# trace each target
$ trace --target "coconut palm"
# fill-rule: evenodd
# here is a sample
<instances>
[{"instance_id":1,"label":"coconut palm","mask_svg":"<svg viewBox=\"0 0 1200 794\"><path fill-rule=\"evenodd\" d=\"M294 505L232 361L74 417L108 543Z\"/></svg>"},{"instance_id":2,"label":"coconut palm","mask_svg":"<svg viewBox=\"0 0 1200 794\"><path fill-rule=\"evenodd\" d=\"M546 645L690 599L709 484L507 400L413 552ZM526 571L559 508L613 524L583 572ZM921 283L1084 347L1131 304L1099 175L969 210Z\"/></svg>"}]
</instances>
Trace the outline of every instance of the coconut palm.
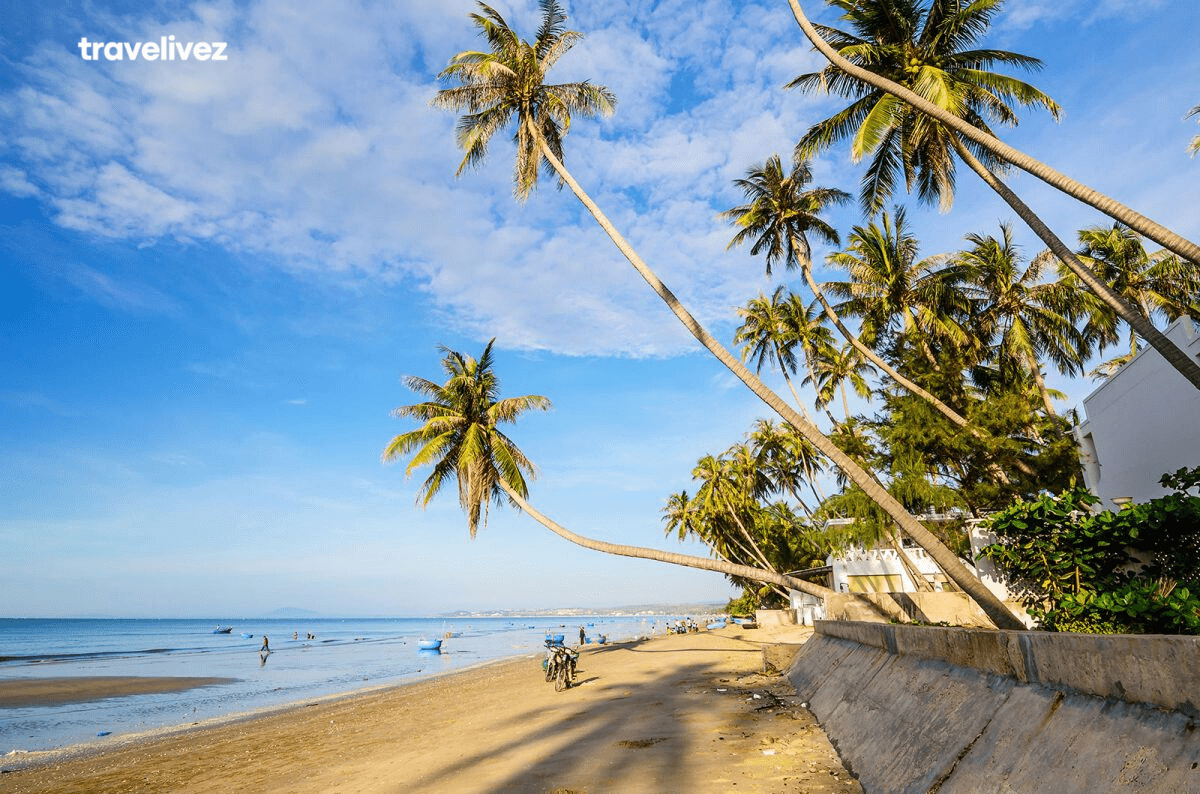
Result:
<instances>
[{"instance_id":1,"label":"coconut palm","mask_svg":"<svg viewBox=\"0 0 1200 794\"><path fill-rule=\"evenodd\" d=\"M845 345L839 349L831 349L815 361L816 388L820 405L827 405L832 401L836 391L840 393L846 420L851 416L846 386L847 380L859 398L869 399L872 393L867 377L872 376L875 370L852 345Z\"/></svg>"},{"instance_id":2,"label":"coconut palm","mask_svg":"<svg viewBox=\"0 0 1200 794\"><path fill-rule=\"evenodd\" d=\"M1017 53L974 47L988 26L999 0L979 0L969 4L956 0L830 0L842 13L853 32L824 27L818 28L833 46L859 64L903 84L984 132L992 133L989 122L1014 127L1018 121L1016 106L1041 106L1058 119L1059 106L1030 84L990 70L998 64L1038 70L1041 61ZM797 144L797 156L809 157L843 139L852 138L851 151L854 160L872 156L861 186L860 200L865 216L881 212L889 200L901 173L909 190L915 187L921 199L948 209L953 200L955 176L953 130L933 120L897 98L850 76L831 64L821 71L799 76L787 86L851 98L851 105L812 127ZM1001 160L972 140L966 144L986 167L995 169Z\"/></svg>"},{"instance_id":3,"label":"coconut palm","mask_svg":"<svg viewBox=\"0 0 1200 794\"><path fill-rule=\"evenodd\" d=\"M833 47L807 18L799 0L789 0L789 5L798 24L813 46L835 66L847 75L903 101L1016 167L1025 171L1120 222L1129 226L1184 258L1200 264L1200 246L1188 240L1109 197L1060 173L1047 165L1006 144L987 132L974 126L897 79L898 75L886 75L871 68L871 64L856 58L854 52L843 53Z\"/></svg>"},{"instance_id":4,"label":"coconut palm","mask_svg":"<svg viewBox=\"0 0 1200 794\"><path fill-rule=\"evenodd\" d=\"M449 378L441 385L419 377L405 377L404 384L429 400L395 409L394 417L415 419L423 423L418 429L395 436L382 453L383 462L392 462L415 451L405 470L407 475L428 465L433 470L418 491L418 504L427 505L449 479L458 482L460 505L466 514L471 537L475 537L481 518L486 525L486 505L508 501L566 540L592 550L707 570L824 596L832 594L827 588L758 568L717 560L589 539L569 531L534 509L527 500L528 488L525 477L534 473L534 465L498 427L512 422L530 410L549 410L550 400L537 395L501 399L492 353L493 339L478 360L441 346L442 366Z\"/></svg>"},{"instance_id":5,"label":"coconut palm","mask_svg":"<svg viewBox=\"0 0 1200 794\"><path fill-rule=\"evenodd\" d=\"M441 385L417 376L406 377L403 382L410 389L427 397L428 401L395 409L392 416L416 419L425 423L419 429L395 436L384 452L383 459L389 462L417 450L406 470L406 475L427 464L433 465L432 471L418 491L418 502L426 506L448 480L457 481L460 505L467 514L471 538L475 538L481 518L486 526L486 506L503 501L502 481L523 497L529 492L524 475L534 476L534 466L498 427L505 423L511 423L529 410L550 410L551 402L543 396L531 395L498 399L499 382L493 370L492 339L477 360L442 346L442 366L449 378Z\"/></svg>"},{"instance_id":6,"label":"coconut palm","mask_svg":"<svg viewBox=\"0 0 1200 794\"><path fill-rule=\"evenodd\" d=\"M814 446L804 437L786 425L780 426L769 420L757 419L748 439L760 466L771 480L773 492L780 494L790 494L810 517L813 512L799 492L800 483L806 483L819 504L825 498L816 478L824 468L825 460Z\"/></svg>"},{"instance_id":7,"label":"coconut palm","mask_svg":"<svg viewBox=\"0 0 1200 794\"><path fill-rule=\"evenodd\" d=\"M932 367L937 368L937 358L930 343L966 344L970 338L957 320L966 305L956 283L963 272L941 255L918 259L919 242L909 230L904 207L897 207L893 214L883 213L880 221L854 227L845 248L828 256L828 264L848 272L849 280L826 283L825 288L830 294L844 299L835 309L861 318L863 340L874 346L901 343L916 345Z\"/></svg>"},{"instance_id":8,"label":"coconut palm","mask_svg":"<svg viewBox=\"0 0 1200 794\"><path fill-rule=\"evenodd\" d=\"M1030 159L1015 160L1016 150L1003 149L987 128L987 119L1014 125L1017 116L1011 103L1041 105L1056 113L1052 100L1025 83L981 68L999 62L1031 68L1040 64L1034 59L998 50L965 50L985 32L1001 0L884 0L827 0L842 9L855 30L854 34L822 26L819 32L806 20L797 0L788 0L798 21L814 45L832 61L824 71L800 76L790 85L855 98L849 107L811 129L797 146L797 153L804 156L855 133L852 152L856 157L872 152L876 155L863 182L863 206L881 206L894 185L897 169L902 169L909 187L915 182L923 199L939 199L946 207L952 196L954 167L951 150L987 183L1080 279L1199 390L1200 365L1090 273L1071 251L993 171L1002 159L1025 169ZM1137 214L1091 191L1088 202L1195 262L1200 262L1200 248Z\"/></svg>"},{"instance_id":9,"label":"coconut palm","mask_svg":"<svg viewBox=\"0 0 1200 794\"><path fill-rule=\"evenodd\" d=\"M1079 374L1089 346L1071 319L1078 314L1080 292L1057 283L1045 283L1042 277L1047 258L1037 257L1022 270L1022 260L1013 239L1011 225L1002 224L1000 238L972 233L965 237L972 247L956 255L957 262L968 269L968 285L964 286L975 305L971 321L978 341L993 348L991 354L1001 372L1011 367L1033 376L1048 416L1057 416L1043 374L1042 361L1048 359L1064 374Z\"/></svg>"},{"instance_id":10,"label":"coconut palm","mask_svg":"<svg viewBox=\"0 0 1200 794\"><path fill-rule=\"evenodd\" d=\"M779 158L776 154L762 164L748 169L746 177L735 182L742 190L748 202L721 214L740 229L730 242L729 248L752 239L751 255L764 254L766 273L770 275L774 264L783 261L789 271L799 266L807 284L832 324L859 353L904 388L926 400L945 416L959 426L966 426L967 420L943 402L892 367L848 329L830 304L812 272L811 249L806 233L811 229L828 242L840 244L836 234L818 215L826 208L849 200L849 194L831 189L808 189L811 173L807 160L795 159L791 173L784 176Z\"/></svg>"},{"instance_id":11,"label":"coconut palm","mask_svg":"<svg viewBox=\"0 0 1200 794\"><path fill-rule=\"evenodd\" d=\"M459 81L459 87L440 91L434 104L467 112L460 122L459 144L468 152L464 164L478 163L492 135L512 121L517 125L518 159L516 181L518 197L533 187L529 166L521 167L520 145L530 139L542 157L592 215L619 250L694 337L770 407L803 433L815 446L864 487L903 528L937 560L960 588L971 596L1000 628L1020 628L1021 622L944 546L863 470L751 372L715 339L676 298L654 271L649 268L570 173L543 132L549 119L560 136L566 132L564 104L551 101L539 105L532 101L539 93L550 65L578 39L580 35L563 29L564 16L556 0L542 0L543 22L533 45L521 40L494 10L480 2L482 13L472 16L492 49L489 53L465 52L454 57L442 77ZM538 69L521 71L531 52L536 54ZM512 74L530 74L530 82L514 81ZM585 83L588 96L599 90ZM526 500L522 497L517 502L525 509Z\"/></svg>"},{"instance_id":12,"label":"coconut palm","mask_svg":"<svg viewBox=\"0 0 1200 794\"><path fill-rule=\"evenodd\" d=\"M761 373L764 366L772 365L781 372L796 404L807 421L813 421L789 376L796 372L797 364L795 350L798 341L792 317L792 307L785 294L787 289L781 285L768 297L763 294L751 299L746 307L735 310L744 321L735 332L734 345L742 344L742 362L751 361L755 364L755 371Z\"/></svg>"},{"instance_id":13,"label":"coconut palm","mask_svg":"<svg viewBox=\"0 0 1200 794\"><path fill-rule=\"evenodd\" d=\"M1084 228L1078 234L1080 245L1077 255L1104 282L1149 321L1164 319L1169 323L1184 315L1200 321L1200 271L1172 254L1162 250L1152 253L1146 251L1141 235L1120 224ZM1094 300L1087 303L1089 319L1087 330L1104 347L1115 343L1119 337L1121 318L1106 305ZM1074 285L1077 277L1060 264L1060 278L1065 285ZM1137 335L1130 333L1129 355L1121 358L1127 360L1138 352Z\"/></svg>"}]
</instances>

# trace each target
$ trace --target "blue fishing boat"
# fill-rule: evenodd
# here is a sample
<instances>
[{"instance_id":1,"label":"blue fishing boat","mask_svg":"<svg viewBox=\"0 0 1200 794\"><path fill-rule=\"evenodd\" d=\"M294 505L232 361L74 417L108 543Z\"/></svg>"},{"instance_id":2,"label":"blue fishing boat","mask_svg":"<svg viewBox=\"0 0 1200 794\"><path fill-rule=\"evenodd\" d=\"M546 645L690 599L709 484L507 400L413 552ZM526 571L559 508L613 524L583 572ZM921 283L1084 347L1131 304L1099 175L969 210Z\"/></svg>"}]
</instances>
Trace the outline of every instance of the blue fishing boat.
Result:
<instances>
[{"instance_id":1,"label":"blue fishing boat","mask_svg":"<svg viewBox=\"0 0 1200 794\"><path fill-rule=\"evenodd\" d=\"M213 629L212 634L231 634L233 626L221 627L223 626L218 626Z\"/></svg>"},{"instance_id":2,"label":"blue fishing boat","mask_svg":"<svg viewBox=\"0 0 1200 794\"><path fill-rule=\"evenodd\" d=\"M442 643L442 639L422 639L418 641L418 647L420 650L435 651L440 651Z\"/></svg>"}]
</instances>

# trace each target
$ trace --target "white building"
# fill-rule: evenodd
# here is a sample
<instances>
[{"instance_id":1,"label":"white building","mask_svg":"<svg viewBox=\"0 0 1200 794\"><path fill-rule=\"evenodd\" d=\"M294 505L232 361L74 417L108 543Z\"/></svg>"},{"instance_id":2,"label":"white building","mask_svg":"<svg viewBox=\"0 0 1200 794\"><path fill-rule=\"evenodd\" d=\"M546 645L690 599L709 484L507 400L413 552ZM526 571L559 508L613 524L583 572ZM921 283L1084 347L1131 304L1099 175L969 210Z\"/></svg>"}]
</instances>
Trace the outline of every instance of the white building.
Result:
<instances>
[{"instance_id":1,"label":"white building","mask_svg":"<svg viewBox=\"0 0 1200 794\"><path fill-rule=\"evenodd\" d=\"M1086 417L1073 431L1078 442L1087 488L1102 500L1102 508L1113 509L1119 505L1112 500L1128 497L1138 504L1168 493L1157 481L1163 474L1200 465L1200 393L1153 349L1147 346L1129 362L1095 389L1082 403ZM1191 357L1200 359L1200 327L1185 318L1172 323L1165 334Z\"/></svg>"}]
</instances>

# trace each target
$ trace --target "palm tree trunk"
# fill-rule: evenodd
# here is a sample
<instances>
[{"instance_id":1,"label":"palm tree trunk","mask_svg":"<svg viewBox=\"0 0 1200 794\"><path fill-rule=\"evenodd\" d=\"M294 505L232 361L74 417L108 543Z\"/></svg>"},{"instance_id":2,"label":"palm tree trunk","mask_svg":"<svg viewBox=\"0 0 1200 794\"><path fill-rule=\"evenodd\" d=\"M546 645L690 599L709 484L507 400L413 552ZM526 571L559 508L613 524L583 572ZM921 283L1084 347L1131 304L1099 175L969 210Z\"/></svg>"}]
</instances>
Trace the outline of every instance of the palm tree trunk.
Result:
<instances>
[{"instance_id":1,"label":"palm tree trunk","mask_svg":"<svg viewBox=\"0 0 1200 794\"><path fill-rule=\"evenodd\" d=\"M1053 418L1057 417L1045 380L1040 364L1036 356L1031 351L1027 355L1027 361L1031 369L1036 384L1049 417Z\"/></svg>"},{"instance_id":2,"label":"palm tree trunk","mask_svg":"<svg viewBox=\"0 0 1200 794\"><path fill-rule=\"evenodd\" d=\"M951 136L956 151L960 158L1003 198L1016 213L1073 273L1140 336L1157 351L1196 388L1200 390L1200 365L1155 327L1151 321L1119 296L1073 253L1012 190L975 158L957 136Z\"/></svg>"},{"instance_id":3,"label":"palm tree trunk","mask_svg":"<svg viewBox=\"0 0 1200 794\"><path fill-rule=\"evenodd\" d=\"M649 267L640 258L552 152L539 133L538 142L541 153L601 226L619 250L694 337L766 404L794 427L839 468L900 525L904 532L929 553L959 588L975 601L998 628L1019 630L1025 627L1006 606L943 544L911 515L867 473L810 422L806 421L781 398L752 373L729 351L707 332Z\"/></svg>"},{"instance_id":4,"label":"palm tree trunk","mask_svg":"<svg viewBox=\"0 0 1200 794\"><path fill-rule=\"evenodd\" d=\"M970 425L966 419L936 397L902 375L866 345L844 325L824 295L811 272L811 264L806 259L802 261L801 270L810 289L821 304L828 318L852 346L911 393L924 399L944 416L958 426L964 429L974 438L982 442L987 440L986 435L979 429ZM1002 484L1009 484L1010 479L998 465L993 464L990 469ZM1024 461L1016 460L1013 465L1028 476L1034 476L1033 470Z\"/></svg>"},{"instance_id":5,"label":"palm tree trunk","mask_svg":"<svg viewBox=\"0 0 1200 794\"><path fill-rule=\"evenodd\" d=\"M773 572L723 561L641 547L599 541L578 535L563 527L536 510L516 491L507 483L502 480L499 484L518 507L551 531L572 543L588 549L614 555L653 560L680 566L712 571L729 576L739 577L800 591L822 598L827 598L835 594L832 590L803 580Z\"/></svg>"},{"instance_id":6,"label":"palm tree trunk","mask_svg":"<svg viewBox=\"0 0 1200 794\"><path fill-rule=\"evenodd\" d=\"M837 51L819 35L804 13L798 0L788 0L794 17L808 39L833 65L850 75L905 102L983 147L993 154L1144 235L1182 257L1200 265L1200 246L1188 240L1109 197L1072 179L1043 163L1004 143L902 86L875 73L857 66L839 55Z\"/></svg>"},{"instance_id":7,"label":"palm tree trunk","mask_svg":"<svg viewBox=\"0 0 1200 794\"><path fill-rule=\"evenodd\" d=\"M903 550L903 546L898 531L887 531L889 542L898 555L898 561L909 576L918 592L929 592L933 590L932 586L928 582Z\"/></svg>"}]
</instances>

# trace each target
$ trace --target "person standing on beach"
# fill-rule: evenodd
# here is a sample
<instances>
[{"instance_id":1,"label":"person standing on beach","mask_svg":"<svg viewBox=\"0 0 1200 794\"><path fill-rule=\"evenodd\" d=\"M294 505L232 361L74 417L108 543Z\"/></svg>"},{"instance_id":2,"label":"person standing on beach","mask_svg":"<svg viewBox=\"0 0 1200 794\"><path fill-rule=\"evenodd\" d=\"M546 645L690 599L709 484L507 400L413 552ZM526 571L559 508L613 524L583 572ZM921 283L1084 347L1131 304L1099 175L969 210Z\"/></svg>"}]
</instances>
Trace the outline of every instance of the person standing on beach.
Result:
<instances>
[{"instance_id":1,"label":"person standing on beach","mask_svg":"<svg viewBox=\"0 0 1200 794\"><path fill-rule=\"evenodd\" d=\"M269 653L269 640L268 636L264 634L262 646L259 653Z\"/></svg>"},{"instance_id":2,"label":"person standing on beach","mask_svg":"<svg viewBox=\"0 0 1200 794\"><path fill-rule=\"evenodd\" d=\"M579 630L580 645L584 644L586 635L585 629L582 625Z\"/></svg>"}]
</instances>

